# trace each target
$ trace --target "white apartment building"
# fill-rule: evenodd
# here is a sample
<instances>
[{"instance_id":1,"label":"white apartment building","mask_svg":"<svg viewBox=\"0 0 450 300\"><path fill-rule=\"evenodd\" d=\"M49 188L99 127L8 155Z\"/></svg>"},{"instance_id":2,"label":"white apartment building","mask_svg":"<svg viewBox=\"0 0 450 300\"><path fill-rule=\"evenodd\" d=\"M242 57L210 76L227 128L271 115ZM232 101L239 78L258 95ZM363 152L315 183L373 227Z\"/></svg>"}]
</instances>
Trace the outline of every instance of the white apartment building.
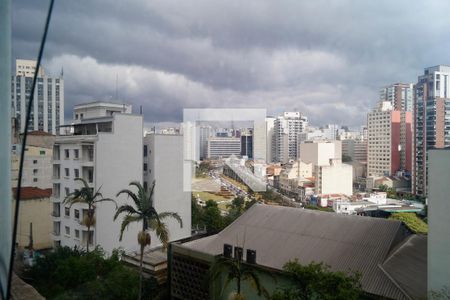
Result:
<instances>
[{"instance_id":1,"label":"white apartment building","mask_svg":"<svg viewBox=\"0 0 450 300\"><path fill-rule=\"evenodd\" d=\"M299 151L299 156L302 162L311 163L315 166L329 165L330 159L341 159L342 155L342 146L341 141L309 141L300 144Z\"/></svg>"},{"instance_id":2,"label":"white apartment building","mask_svg":"<svg viewBox=\"0 0 450 300\"><path fill-rule=\"evenodd\" d=\"M329 124L321 128L308 127L308 128L305 132L299 133L299 143L306 141L319 140L327 140L332 141L337 139L339 131L339 126L335 124Z\"/></svg>"},{"instance_id":3,"label":"white apartment building","mask_svg":"<svg viewBox=\"0 0 450 300\"><path fill-rule=\"evenodd\" d=\"M37 61L34 60L16 59L16 76L33 77L35 74ZM45 73L42 67L39 69L38 76L42 78L45 74Z\"/></svg>"},{"instance_id":4,"label":"white apartment building","mask_svg":"<svg viewBox=\"0 0 450 300\"><path fill-rule=\"evenodd\" d=\"M298 158L298 139L299 133L303 132L307 129L308 122L307 118L299 112L285 112L282 116L277 117L274 122L274 152L273 154L275 162L287 163L290 159L294 160Z\"/></svg>"},{"instance_id":5,"label":"white apartment building","mask_svg":"<svg viewBox=\"0 0 450 300\"><path fill-rule=\"evenodd\" d=\"M208 139L208 158L227 158L233 155L240 156L241 152L241 139L232 137L212 137Z\"/></svg>"},{"instance_id":6,"label":"white apartment building","mask_svg":"<svg viewBox=\"0 0 450 300\"><path fill-rule=\"evenodd\" d=\"M315 178L315 194L338 194L353 195L353 167L350 165L342 163L342 148L341 141L317 141L315 142L307 142L300 144L300 158L302 162L313 164L313 175Z\"/></svg>"},{"instance_id":7,"label":"white apartment building","mask_svg":"<svg viewBox=\"0 0 450 300\"><path fill-rule=\"evenodd\" d=\"M351 165L342 163L340 159L330 159L328 165L317 165L315 168L315 176L316 180L315 191L316 194L343 194L349 196L353 195L353 168Z\"/></svg>"},{"instance_id":8,"label":"white apartment building","mask_svg":"<svg viewBox=\"0 0 450 300\"><path fill-rule=\"evenodd\" d=\"M183 136L172 134L168 135L160 134L148 134L144 137L143 154L143 182L145 188L150 189L154 180L155 186L153 198L155 208L159 213L164 212L175 212L179 214L182 219L183 225L182 229L175 219L165 219L170 233L169 240L173 241L191 236L191 196L190 192L184 190L183 165ZM160 242L152 231L152 247L161 246Z\"/></svg>"},{"instance_id":9,"label":"white apartment building","mask_svg":"<svg viewBox=\"0 0 450 300\"><path fill-rule=\"evenodd\" d=\"M64 123L64 80L62 75L58 77L48 77L41 68L38 74L33 103L32 103L30 131L43 131L55 134L58 127ZM31 91L33 78L35 71L36 61L16 60L16 75L12 77L11 85L12 117L16 119L17 124L17 128L20 128L20 132L24 132L27 104L29 100Z\"/></svg>"},{"instance_id":10,"label":"white apartment building","mask_svg":"<svg viewBox=\"0 0 450 300\"><path fill-rule=\"evenodd\" d=\"M130 115L131 107L125 112L108 113L117 109L118 103L97 102L84 105L77 105L75 111L79 112L83 111L83 116L70 125L66 125L56 138L53 153L53 238L55 245L85 247L88 240L92 246L100 245L109 254L113 249L121 247L126 251L136 250L138 246L136 239L137 234L140 229L140 224L131 224L125 232L120 243L119 238L121 218L114 222L113 217L116 209L114 204L110 202L97 203L95 213L96 223L92 230L90 238L88 236L87 227L82 224L83 217L87 214L87 204L75 204L71 207L63 204L65 197L81 187L81 183L74 178L84 178L94 190L100 189L104 198L111 198L117 200L117 205L132 204L132 201L123 195L116 197L117 193L122 189L129 188L129 183L133 181L142 182L143 154L143 119L141 115Z\"/></svg>"},{"instance_id":11,"label":"white apartment building","mask_svg":"<svg viewBox=\"0 0 450 300\"><path fill-rule=\"evenodd\" d=\"M275 144L274 128L275 118L273 117L267 117L266 120L266 163L270 163L274 161L274 160L275 148L274 150Z\"/></svg>"},{"instance_id":12,"label":"white apartment building","mask_svg":"<svg viewBox=\"0 0 450 300\"><path fill-rule=\"evenodd\" d=\"M292 197L299 194L299 188L306 178L311 178L313 175L313 167L312 163L307 163L300 161L302 160L298 160L287 164L281 172L279 176L279 186L281 192Z\"/></svg>"}]
</instances>

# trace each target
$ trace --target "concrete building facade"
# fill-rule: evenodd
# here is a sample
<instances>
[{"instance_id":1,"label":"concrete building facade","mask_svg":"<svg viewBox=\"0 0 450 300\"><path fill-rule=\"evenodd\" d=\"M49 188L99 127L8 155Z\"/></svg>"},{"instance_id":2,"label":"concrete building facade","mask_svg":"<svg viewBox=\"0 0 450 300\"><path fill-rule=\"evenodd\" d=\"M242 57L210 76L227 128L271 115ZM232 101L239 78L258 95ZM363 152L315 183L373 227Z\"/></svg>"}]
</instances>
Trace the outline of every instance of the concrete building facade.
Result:
<instances>
[{"instance_id":1,"label":"concrete building facade","mask_svg":"<svg viewBox=\"0 0 450 300\"><path fill-rule=\"evenodd\" d=\"M64 124L64 80L62 74L58 77L51 77L46 75L43 70L40 70L37 79L33 103L32 103L30 131L43 131L55 134L59 126ZM12 116L17 122L16 126L23 132L25 127L25 121L27 105L30 96L33 78L35 71L36 61L24 61L18 60L16 63L16 75L12 77L11 87L12 105Z\"/></svg>"},{"instance_id":2,"label":"concrete building facade","mask_svg":"<svg viewBox=\"0 0 450 300\"><path fill-rule=\"evenodd\" d=\"M118 104L102 102L97 105L90 103L84 105L77 105L77 111L86 109L88 113L82 118L70 125L66 125L56 138L53 153L53 237L55 245L59 245L72 247L77 246L85 247L88 241L93 246L99 245L109 254L113 249L121 247L127 252L138 248L136 236L140 228L138 224L131 224L123 235L123 241L119 241L121 220L113 221L113 216L115 212L115 205L110 202L97 203L95 213L96 222L92 229L91 236L88 236L87 228L82 222L88 208L86 204L75 204L71 207L63 203L66 196L80 188L81 184L74 178L84 178L94 190L100 189L104 198L116 199L117 205L132 204L132 201L123 195L116 197L117 192L128 187L130 182L135 181L142 182L143 169L143 120L142 116L118 112L109 115L108 110L113 110ZM98 114L91 113L95 110Z\"/></svg>"},{"instance_id":3,"label":"concrete building facade","mask_svg":"<svg viewBox=\"0 0 450 300\"><path fill-rule=\"evenodd\" d=\"M424 74L418 77L418 81L415 87L414 114L414 155L412 186L412 190L414 194L425 196L427 195L428 177L428 150L436 148L442 148L450 146L450 122L448 121L450 117L450 66L438 65L440 66L430 67L425 69Z\"/></svg>"},{"instance_id":4,"label":"concrete building facade","mask_svg":"<svg viewBox=\"0 0 450 300\"><path fill-rule=\"evenodd\" d=\"M367 159L368 176L389 176L394 175L399 171L405 171L410 174L412 166L412 113L407 111L394 110L390 102L384 100L379 107L368 114L368 134Z\"/></svg>"},{"instance_id":5,"label":"concrete building facade","mask_svg":"<svg viewBox=\"0 0 450 300\"><path fill-rule=\"evenodd\" d=\"M169 241L185 238L191 236L191 195L189 191L184 191L183 180L183 136L172 134L168 135L160 134L149 134L144 137L143 147L143 182L144 188L150 189L154 181L155 185L153 199L155 208L159 213L164 212L177 212L182 219L183 225L182 229L176 220L170 219L165 219L169 232ZM152 247L162 246L154 232L151 232L152 242Z\"/></svg>"},{"instance_id":6,"label":"concrete building facade","mask_svg":"<svg viewBox=\"0 0 450 300\"><path fill-rule=\"evenodd\" d=\"M388 86L381 88L379 94L379 98L380 102L387 101L391 103L394 110L404 111L408 111L412 112L413 108L413 100L414 98L413 93L414 91L413 84L409 83L405 84L406 83L395 83Z\"/></svg>"},{"instance_id":7,"label":"concrete building facade","mask_svg":"<svg viewBox=\"0 0 450 300\"><path fill-rule=\"evenodd\" d=\"M284 114L276 118L274 122L274 152L273 154L275 162L287 163L290 159L294 160L298 158L298 147L299 143L298 141L299 133L303 132L306 130L308 123L308 119L299 112L284 112Z\"/></svg>"},{"instance_id":8,"label":"concrete building facade","mask_svg":"<svg viewBox=\"0 0 450 300\"><path fill-rule=\"evenodd\" d=\"M241 142L240 138L228 137L212 137L208 139L208 158L227 158L232 155L237 155L238 157L241 153Z\"/></svg>"}]
</instances>

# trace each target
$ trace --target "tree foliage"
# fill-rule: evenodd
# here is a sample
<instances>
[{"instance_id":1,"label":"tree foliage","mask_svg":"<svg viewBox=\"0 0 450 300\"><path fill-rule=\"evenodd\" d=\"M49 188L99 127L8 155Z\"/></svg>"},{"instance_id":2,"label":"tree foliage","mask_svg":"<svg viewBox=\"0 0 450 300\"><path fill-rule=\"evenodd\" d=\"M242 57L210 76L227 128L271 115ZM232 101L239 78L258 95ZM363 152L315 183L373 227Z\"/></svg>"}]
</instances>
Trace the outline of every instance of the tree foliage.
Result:
<instances>
[{"instance_id":1,"label":"tree foliage","mask_svg":"<svg viewBox=\"0 0 450 300\"><path fill-rule=\"evenodd\" d=\"M97 247L93 251L89 252L77 248L71 249L67 247L57 247L55 251L37 259L36 264L25 273L26 280L32 285L44 296L49 299L136 299L138 296L139 274L136 270L126 267L120 262L121 251L115 250L111 256L107 257L101 248ZM155 280L146 279L144 285L144 296L148 298L151 295L155 295L158 288Z\"/></svg>"},{"instance_id":2,"label":"tree foliage","mask_svg":"<svg viewBox=\"0 0 450 300\"><path fill-rule=\"evenodd\" d=\"M428 230L428 225L414 213L411 213L401 212L399 213L394 213L388 218L392 219L402 221L409 229L415 233L422 234L427 234Z\"/></svg>"},{"instance_id":3,"label":"tree foliage","mask_svg":"<svg viewBox=\"0 0 450 300\"><path fill-rule=\"evenodd\" d=\"M287 262L282 268L293 283L291 286L277 288L272 298L273 300L292 299L306 300L313 299L336 300L349 300L358 299L361 293L360 275L356 273L347 274L342 272L334 272L330 271L329 267L321 263L317 263L313 262L305 266L301 265L297 260Z\"/></svg>"}]
</instances>

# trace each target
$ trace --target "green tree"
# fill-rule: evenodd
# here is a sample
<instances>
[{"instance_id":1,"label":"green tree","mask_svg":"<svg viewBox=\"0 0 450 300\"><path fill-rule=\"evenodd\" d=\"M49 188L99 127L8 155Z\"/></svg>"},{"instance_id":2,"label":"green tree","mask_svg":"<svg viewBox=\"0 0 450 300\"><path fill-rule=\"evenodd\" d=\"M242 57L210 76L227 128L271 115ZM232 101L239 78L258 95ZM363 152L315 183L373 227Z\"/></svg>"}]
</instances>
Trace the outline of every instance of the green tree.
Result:
<instances>
[{"instance_id":1,"label":"green tree","mask_svg":"<svg viewBox=\"0 0 450 300\"><path fill-rule=\"evenodd\" d=\"M428 230L428 225L414 213L400 212L398 213L394 213L388 218L391 219L398 220L403 222L409 229L415 233L422 234L427 234Z\"/></svg>"},{"instance_id":2,"label":"green tree","mask_svg":"<svg viewBox=\"0 0 450 300\"><path fill-rule=\"evenodd\" d=\"M157 237L162 243L164 248L166 248L169 240L169 232L167 226L163 221L167 218L173 218L182 226L182 219L177 213L171 212L166 212L158 213L154 206L153 197L155 185L155 181L154 180L149 192L138 182L131 182L130 185L137 188L137 193L134 192L128 189L123 189L117 193L117 197L123 193L133 200L135 207L128 204L124 204L117 209L113 219L116 220L120 214L125 214L122 221L119 240L122 240L124 230L128 227L129 224L136 222L142 222L142 229L138 235L138 242L140 246L139 290L139 295L138 299L142 298L143 257L145 247L151 245L151 237L148 231L151 230L155 232Z\"/></svg>"},{"instance_id":3,"label":"green tree","mask_svg":"<svg viewBox=\"0 0 450 300\"><path fill-rule=\"evenodd\" d=\"M245 263L240 260L241 259L227 258L222 256L218 256L212 265L209 271L209 278L212 280L217 280L221 274L226 274L225 278L225 282L222 288L221 294L234 280L236 283L236 291L232 298L235 300L245 299L242 293L241 288L243 282L249 282L252 287L256 289L258 295L263 295L267 298L269 298L269 295L265 288L261 284L259 278L253 266Z\"/></svg>"},{"instance_id":4,"label":"green tree","mask_svg":"<svg viewBox=\"0 0 450 300\"><path fill-rule=\"evenodd\" d=\"M117 208L116 202L112 199L108 198L104 198L100 191L101 187L95 192L84 179L80 178L75 178L75 181L80 181L83 185L80 189L76 190L65 198L63 202L65 204L69 204L69 207L76 203L84 203L88 205L87 214L83 217L82 222L83 225L87 226L87 230L88 236L86 243L86 249L89 253L89 246L91 239L91 227L95 225L95 210L97 203L104 202L113 202Z\"/></svg>"},{"instance_id":5,"label":"green tree","mask_svg":"<svg viewBox=\"0 0 450 300\"><path fill-rule=\"evenodd\" d=\"M202 220L203 218L203 224L205 225L207 232L215 232L219 231L223 229L225 225L224 219L219 208L217 204L214 200L207 200L203 209Z\"/></svg>"},{"instance_id":6,"label":"green tree","mask_svg":"<svg viewBox=\"0 0 450 300\"><path fill-rule=\"evenodd\" d=\"M312 299L337 300L349 300L358 299L361 292L360 275L356 273L348 274L341 272L334 272L330 271L328 266L326 266L322 263L311 263L305 266L301 265L297 260L287 262L283 267L283 269L294 285L277 289L272 297L275 300L289 299L308 300Z\"/></svg>"}]
</instances>

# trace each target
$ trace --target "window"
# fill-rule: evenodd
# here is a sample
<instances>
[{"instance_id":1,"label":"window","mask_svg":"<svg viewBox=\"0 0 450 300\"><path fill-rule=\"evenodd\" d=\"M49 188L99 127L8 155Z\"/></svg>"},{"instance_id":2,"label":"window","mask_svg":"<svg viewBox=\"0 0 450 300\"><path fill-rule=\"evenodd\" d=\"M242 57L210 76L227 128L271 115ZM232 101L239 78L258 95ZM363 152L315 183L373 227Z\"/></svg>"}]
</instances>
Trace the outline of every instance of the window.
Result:
<instances>
[{"instance_id":1,"label":"window","mask_svg":"<svg viewBox=\"0 0 450 300\"><path fill-rule=\"evenodd\" d=\"M33 164L37 164L38 161L37 160L33 160Z\"/></svg>"},{"instance_id":2,"label":"window","mask_svg":"<svg viewBox=\"0 0 450 300\"><path fill-rule=\"evenodd\" d=\"M75 114L75 119L78 119L78 114Z\"/></svg>"},{"instance_id":3,"label":"window","mask_svg":"<svg viewBox=\"0 0 450 300\"><path fill-rule=\"evenodd\" d=\"M38 173L38 169L33 169L33 175L37 175Z\"/></svg>"},{"instance_id":4,"label":"window","mask_svg":"<svg viewBox=\"0 0 450 300\"><path fill-rule=\"evenodd\" d=\"M40 150L40 155L45 155L46 154L45 150Z\"/></svg>"},{"instance_id":5,"label":"window","mask_svg":"<svg viewBox=\"0 0 450 300\"><path fill-rule=\"evenodd\" d=\"M83 114L80 114L80 119L82 119L83 118Z\"/></svg>"},{"instance_id":6,"label":"window","mask_svg":"<svg viewBox=\"0 0 450 300\"><path fill-rule=\"evenodd\" d=\"M70 156L69 151L70 150L66 149L64 150L65 154L65 159L69 159Z\"/></svg>"},{"instance_id":7,"label":"window","mask_svg":"<svg viewBox=\"0 0 450 300\"><path fill-rule=\"evenodd\" d=\"M144 163L143 167L144 171L147 171L147 163Z\"/></svg>"},{"instance_id":8,"label":"window","mask_svg":"<svg viewBox=\"0 0 450 300\"><path fill-rule=\"evenodd\" d=\"M66 235L70 235L70 227L66 226L65 227L65 233Z\"/></svg>"},{"instance_id":9,"label":"window","mask_svg":"<svg viewBox=\"0 0 450 300\"><path fill-rule=\"evenodd\" d=\"M74 169L74 176L75 178L79 178L79 169Z\"/></svg>"},{"instance_id":10,"label":"window","mask_svg":"<svg viewBox=\"0 0 450 300\"><path fill-rule=\"evenodd\" d=\"M79 159L79 150L78 149L74 149L74 159Z\"/></svg>"},{"instance_id":11,"label":"window","mask_svg":"<svg viewBox=\"0 0 450 300\"><path fill-rule=\"evenodd\" d=\"M70 208L69 207L65 207L65 215L66 217L70 217Z\"/></svg>"},{"instance_id":12,"label":"window","mask_svg":"<svg viewBox=\"0 0 450 300\"><path fill-rule=\"evenodd\" d=\"M145 180L144 183L144 190L147 191L148 184Z\"/></svg>"},{"instance_id":13,"label":"window","mask_svg":"<svg viewBox=\"0 0 450 300\"><path fill-rule=\"evenodd\" d=\"M65 194L67 197L70 193L69 189L67 186L65 189Z\"/></svg>"},{"instance_id":14,"label":"window","mask_svg":"<svg viewBox=\"0 0 450 300\"><path fill-rule=\"evenodd\" d=\"M65 168L65 176L68 177L70 176L70 172L69 168Z\"/></svg>"},{"instance_id":15,"label":"window","mask_svg":"<svg viewBox=\"0 0 450 300\"><path fill-rule=\"evenodd\" d=\"M38 178L33 178L33 182L38 182Z\"/></svg>"},{"instance_id":16,"label":"window","mask_svg":"<svg viewBox=\"0 0 450 300\"><path fill-rule=\"evenodd\" d=\"M78 209L75 209L74 211L74 215L75 219L79 219L80 217L80 213Z\"/></svg>"},{"instance_id":17,"label":"window","mask_svg":"<svg viewBox=\"0 0 450 300\"><path fill-rule=\"evenodd\" d=\"M144 145L143 152L144 150L144 157L147 157L148 154L146 153L148 152L147 149L147 145Z\"/></svg>"},{"instance_id":18,"label":"window","mask_svg":"<svg viewBox=\"0 0 450 300\"><path fill-rule=\"evenodd\" d=\"M77 238L78 239L80 235L80 234L79 230L75 230L75 238Z\"/></svg>"}]
</instances>

